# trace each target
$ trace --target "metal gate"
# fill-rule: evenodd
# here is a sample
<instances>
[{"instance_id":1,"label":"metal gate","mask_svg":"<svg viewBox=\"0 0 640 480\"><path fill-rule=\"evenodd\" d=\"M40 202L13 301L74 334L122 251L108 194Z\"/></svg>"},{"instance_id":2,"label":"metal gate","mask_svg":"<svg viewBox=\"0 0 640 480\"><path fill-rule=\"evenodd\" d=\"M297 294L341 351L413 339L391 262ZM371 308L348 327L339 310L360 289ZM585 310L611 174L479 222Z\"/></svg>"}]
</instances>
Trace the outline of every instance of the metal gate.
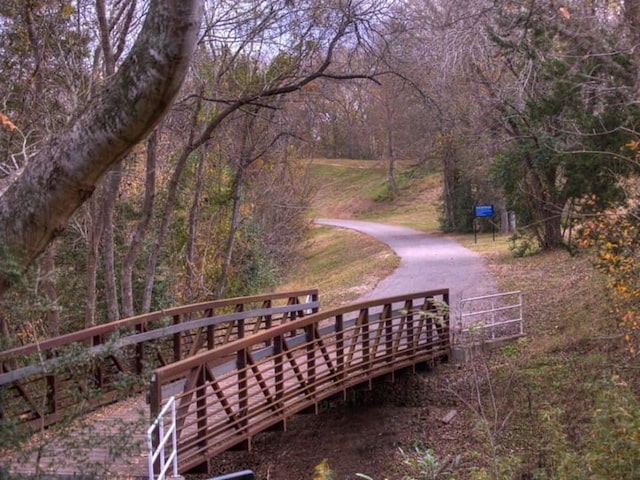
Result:
<instances>
[{"instance_id":1,"label":"metal gate","mask_svg":"<svg viewBox=\"0 0 640 480\"><path fill-rule=\"evenodd\" d=\"M462 299L460 303L460 316L454 329L454 342L458 344L492 341L523 336L524 335L522 294L519 290L503 293Z\"/></svg>"},{"instance_id":2,"label":"metal gate","mask_svg":"<svg viewBox=\"0 0 640 480\"><path fill-rule=\"evenodd\" d=\"M149 480L163 480L169 478L178 478L177 438L176 435L176 416L175 397L172 396L163 408L147 432L148 460L148 470ZM156 466L159 473L155 476L154 469ZM172 474L168 475L170 469L172 469ZM170 415L168 419L166 417L167 413Z\"/></svg>"}]
</instances>

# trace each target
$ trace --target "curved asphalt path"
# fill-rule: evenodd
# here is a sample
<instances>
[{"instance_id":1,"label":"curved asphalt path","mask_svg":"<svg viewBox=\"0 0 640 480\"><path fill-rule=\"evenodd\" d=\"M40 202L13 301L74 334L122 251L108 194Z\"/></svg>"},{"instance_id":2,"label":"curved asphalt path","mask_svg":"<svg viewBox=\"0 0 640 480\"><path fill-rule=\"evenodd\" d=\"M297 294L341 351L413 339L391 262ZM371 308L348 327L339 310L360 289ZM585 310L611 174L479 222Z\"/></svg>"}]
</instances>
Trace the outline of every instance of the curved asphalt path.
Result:
<instances>
[{"instance_id":1,"label":"curved asphalt path","mask_svg":"<svg viewBox=\"0 0 640 480\"><path fill-rule=\"evenodd\" d=\"M408 228L354 220L322 219L316 219L317 224L355 230L370 236L388 245L400 258L400 265L393 273L378 283L374 289L361 297L360 301L432 289L449 288L452 318L457 318L460 299L497 293L494 279L484 267L481 257L476 253L447 238L431 235Z\"/></svg>"}]
</instances>

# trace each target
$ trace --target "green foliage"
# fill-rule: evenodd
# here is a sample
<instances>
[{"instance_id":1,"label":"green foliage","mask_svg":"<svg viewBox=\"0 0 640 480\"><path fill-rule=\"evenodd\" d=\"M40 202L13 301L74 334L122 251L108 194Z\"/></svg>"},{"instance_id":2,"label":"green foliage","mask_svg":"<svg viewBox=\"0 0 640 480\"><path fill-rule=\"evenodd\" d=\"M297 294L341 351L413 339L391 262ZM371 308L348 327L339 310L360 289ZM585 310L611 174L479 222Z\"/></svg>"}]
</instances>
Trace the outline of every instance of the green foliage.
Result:
<instances>
[{"instance_id":1,"label":"green foliage","mask_svg":"<svg viewBox=\"0 0 640 480\"><path fill-rule=\"evenodd\" d=\"M614 36L603 32L596 36L585 37L585 42L575 42L551 19L557 15L543 1L522 9L504 9L498 19L501 31L493 30L490 36L505 57L515 66L514 75L526 82L519 96L505 105L504 118L513 141L502 152L493 166L492 178L504 191L508 209L516 212L519 225L528 230L542 249L553 248L562 244L560 223L567 203L586 194L595 194L605 201L615 201L621 197L617 181L619 175L630 175L634 164L619 156L619 146L628 140L630 131L636 130L639 119L638 110L628 98L628 92L633 91L630 79L635 78L628 60L620 56L613 65L592 52L616 51ZM577 15L566 22L589 22ZM620 75L621 68L627 68L627 74Z\"/></svg>"},{"instance_id":2,"label":"green foliage","mask_svg":"<svg viewBox=\"0 0 640 480\"><path fill-rule=\"evenodd\" d=\"M410 451L406 451L401 448L398 449L402 463L410 473L404 476L402 480L433 480L453 478L456 470L459 466L461 461L461 456L449 457L440 460L433 450L425 447L421 441L417 441L412 444ZM375 480L371 476L356 472L356 476L365 480Z\"/></svg>"},{"instance_id":3,"label":"green foliage","mask_svg":"<svg viewBox=\"0 0 640 480\"><path fill-rule=\"evenodd\" d=\"M544 433L548 463L547 469L537 471L537 478L559 480L584 480L613 479L628 480L637 479L640 474L640 406L636 397L627 384L615 375L610 379L594 386L597 391L595 402L591 415L591 420L584 435L582 435L583 442L577 444L569 439L567 433L562 430L562 409L549 407L542 410L540 418Z\"/></svg>"},{"instance_id":4,"label":"green foliage","mask_svg":"<svg viewBox=\"0 0 640 480\"><path fill-rule=\"evenodd\" d=\"M52 2L37 0L26 4L20 0L4 0L0 6L0 16L2 23L0 30L0 43L2 50L0 61L0 96L2 100L4 113L10 114L12 121L28 133L29 143L40 141L46 133L54 131L68 122L70 110L80 97L89 93L89 71L82 68L91 57L90 34L77 28L73 3L68 1ZM6 152L21 151L20 139L16 135L0 136L0 157L7 160ZM70 77L74 77L73 92L69 81Z\"/></svg>"},{"instance_id":5,"label":"green foliage","mask_svg":"<svg viewBox=\"0 0 640 480\"><path fill-rule=\"evenodd\" d=\"M0 242L0 279L10 285L17 286L24 283L25 275L24 277L24 272L19 263L13 256L5 244Z\"/></svg>"},{"instance_id":6,"label":"green foliage","mask_svg":"<svg viewBox=\"0 0 640 480\"><path fill-rule=\"evenodd\" d=\"M333 480L333 473L328 463L327 459L323 459L319 464L315 466L314 471L313 480Z\"/></svg>"},{"instance_id":7,"label":"green foliage","mask_svg":"<svg viewBox=\"0 0 640 480\"><path fill-rule=\"evenodd\" d=\"M625 337L630 353L635 355L639 348L639 340L637 334L640 330L639 312L640 308L640 264L638 260L640 252L640 228L638 228L638 216L637 193L629 185L629 201L622 205L602 210L597 209L595 198L585 199L580 206L580 210L587 218L580 219L579 228L575 244L580 248L589 250L594 265L607 279L607 289L611 306L618 316L619 325L625 332ZM638 143L634 141L634 147L638 148ZM636 181L629 181L632 186Z\"/></svg>"},{"instance_id":8,"label":"green foliage","mask_svg":"<svg viewBox=\"0 0 640 480\"><path fill-rule=\"evenodd\" d=\"M10 418L0 418L0 448L4 451L8 451L26 442L29 438L26 432L20 430L17 424L17 420ZM10 405L4 388L0 393L0 400L4 406ZM5 478L1 475L2 470L0 470L0 478Z\"/></svg>"},{"instance_id":9,"label":"green foliage","mask_svg":"<svg viewBox=\"0 0 640 480\"><path fill-rule=\"evenodd\" d=\"M80 343L75 343L59 349L45 360L45 355L39 352L27 357L17 357L13 360L17 366L33 365L40 368L43 373L34 373L22 380L21 388L28 401L11 388L0 388L0 401L7 416L0 420L0 448L3 452L0 469L0 478L20 478L20 474L10 476L1 469L10 467L8 462L31 465L35 472L34 478L45 478L43 471L63 466L71 462L77 470L78 478L107 478L115 460L123 458L134 458L140 454L140 441L131 431L144 431L148 425L148 412L134 411L135 420L122 420L106 415L85 415L95 409L95 400L102 396L95 374L101 367L105 373L112 361L110 357L115 351L118 338L114 337L104 344L104 350L96 353ZM113 385L114 399L128 398L135 392L140 392L148 378L148 373L140 376L130 373L117 372ZM20 420L33 420L31 416L35 410L51 415L52 388L47 377L56 379L53 384L58 388L55 396L57 421L46 429L38 427L36 431L28 431ZM119 349L117 355L122 365L132 364L133 349L128 352ZM105 456L97 458L89 453L99 448L106 451Z\"/></svg>"},{"instance_id":10,"label":"green foliage","mask_svg":"<svg viewBox=\"0 0 640 480\"><path fill-rule=\"evenodd\" d=\"M451 459L440 460L432 449L425 449L419 444L413 446L412 450L407 452L400 448L399 451L402 457L402 461L405 466L409 467L411 474L405 476L402 480L436 480L442 478L450 478L460 463L461 457L459 455Z\"/></svg>"},{"instance_id":11,"label":"green foliage","mask_svg":"<svg viewBox=\"0 0 640 480\"><path fill-rule=\"evenodd\" d=\"M514 233L509 239L509 249L514 257L519 258L530 256L540 252L540 247L535 238L526 233Z\"/></svg>"},{"instance_id":12,"label":"green foliage","mask_svg":"<svg viewBox=\"0 0 640 480\"><path fill-rule=\"evenodd\" d=\"M518 457L514 455L501 457L495 462L496 464L493 468L479 467L472 467L470 470L470 478L473 480L492 480L515 479L519 478L517 473L520 465L520 462Z\"/></svg>"},{"instance_id":13,"label":"green foliage","mask_svg":"<svg viewBox=\"0 0 640 480\"><path fill-rule=\"evenodd\" d=\"M265 80L268 82L274 82L279 80L295 71L297 67L297 59L295 55L292 55L286 52L279 52L273 59L268 66L265 73Z\"/></svg>"},{"instance_id":14,"label":"green foliage","mask_svg":"<svg viewBox=\"0 0 640 480\"><path fill-rule=\"evenodd\" d=\"M226 291L227 296L245 295L275 286L276 281L277 259L269 255L263 242L266 236L262 234L260 226L253 222L248 224L238 232L233 253L232 268Z\"/></svg>"},{"instance_id":15,"label":"green foliage","mask_svg":"<svg viewBox=\"0 0 640 480\"><path fill-rule=\"evenodd\" d=\"M419 173L418 169L414 167L406 169L398 169L396 166L395 175L396 190L409 189L417 181L421 178L421 174ZM396 198L387 178L376 185L372 186L371 190L367 192L367 196L376 202L391 202L397 199Z\"/></svg>"}]
</instances>

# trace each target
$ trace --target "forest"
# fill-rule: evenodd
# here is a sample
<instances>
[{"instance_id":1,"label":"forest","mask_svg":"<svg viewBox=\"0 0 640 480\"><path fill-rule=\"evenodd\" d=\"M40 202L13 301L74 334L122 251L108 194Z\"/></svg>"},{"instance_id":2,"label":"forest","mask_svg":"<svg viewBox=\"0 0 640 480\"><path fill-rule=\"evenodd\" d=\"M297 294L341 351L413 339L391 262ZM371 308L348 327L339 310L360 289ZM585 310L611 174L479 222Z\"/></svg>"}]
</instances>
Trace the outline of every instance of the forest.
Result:
<instances>
[{"instance_id":1,"label":"forest","mask_svg":"<svg viewBox=\"0 0 640 480\"><path fill-rule=\"evenodd\" d=\"M444 232L470 231L474 204L495 204L498 213L515 212L518 228L516 253L576 246L572 228L582 218L583 242L602 246L602 266L616 273L619 290L634 292L633 278L613 257L634 263L636 235L631 229L637 208L637 176L640 110L640 4L610 0L449 0L277 0L272 2L211 0L5 0L0 6L0 337L5 347L179 304L274 289L296 263L300 244L308 233L314 186L306 173L310 158L342 158L383 161L388 175L384 201L392 202L399 192L395 162L409 161L417 176L440 172L443 190L440 225ZM586 218L610 218L610 222L585 226Z\"/></svg>"}]
</instances>

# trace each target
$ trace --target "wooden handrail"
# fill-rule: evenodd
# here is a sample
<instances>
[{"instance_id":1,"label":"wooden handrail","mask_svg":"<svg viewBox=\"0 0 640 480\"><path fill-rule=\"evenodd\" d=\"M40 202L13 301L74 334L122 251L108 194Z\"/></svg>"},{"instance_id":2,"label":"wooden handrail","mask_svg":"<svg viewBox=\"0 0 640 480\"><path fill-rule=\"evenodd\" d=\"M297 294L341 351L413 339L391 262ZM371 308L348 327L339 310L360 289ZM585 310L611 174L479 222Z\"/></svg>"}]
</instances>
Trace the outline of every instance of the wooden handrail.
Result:
<instances>
[{"instance_id":1,"label":"wooden handrail","mask_svg":"<svg viewBox=\"0 0 640 480\"><path fill-rule=\"evenodd\" d=\"M96 337L115 332L123 328L139 326L165 317L181 316L189 313L222 308L245 303L254 303L284 298L309 296L318 298L318 289L308 289L295 291L216 300L170 308L98 325L41 341L5 350L0 352L0 361L13 359L17 356L26 355L44 351L74 343L92 339Z\"/></svg>"},{"instance_id":2,"label":"wooden handrail","mask_svg":"<svg viewBox=\"0 0 640 480\"><path fill-rule=\"evenodd\" d=\"M152 373L149 391L151 414L159 411L165 398L175 394L177 400L180 471L184 472L206 461L212 456L240 443L250 442L252 437L267 428L281 422L295 413L352 386L421 362L447 358L450 353L449 322L448 309L439 309L439 302L449 303L449 293L447 288L368 301L324 311L289 322L156 369Z\"/></svg>"},{"instance_id":3,"label":"wooden handrail","mask_svg":"<svg viewBox=\"0 0 640 480\"><path fill-rule=\"evenodd\" d=\"M37 427L54 423L90 400L92 407L106 404L123 395L119 391L122 374L143 380L146 370L170 363L243 336L247 325L252 325L253 330L269 328L276 322L287 322L319 310L318 289L293 291L219 300L172 308L102 325L32 344L0 352L0 417L23 425ZM118 336L124 328L134 330L130 335ZM70 393L76 390L80 391L79 399ZM134 385L127 393L131 394L137 390ZM218 315L223 309L233 312Z\"/></svg>"},{"instance_id":4,"label":"wooden handrail","mask_svg":"<svg viewBox=\"0 0 640 480\"><path fill-rule=\"evenodd\" d=\"M372 308L400 302L405 302L407 298L431 298L439 296L446 296L448 304L449 289L439 289L372 300L315 313L296 320L235 341L228 343L213 350L206 351L183 360L154 370L153 375L157 375L165 381L170 381L176 378L194 366L214 361L228 356L241 348L245 348L251 345L263 343L267 340L284 334L292 330L301 330L309 325L316 324L326 319L345 315L349 313L358 312Z\"/></svg>"}]
</instances>

